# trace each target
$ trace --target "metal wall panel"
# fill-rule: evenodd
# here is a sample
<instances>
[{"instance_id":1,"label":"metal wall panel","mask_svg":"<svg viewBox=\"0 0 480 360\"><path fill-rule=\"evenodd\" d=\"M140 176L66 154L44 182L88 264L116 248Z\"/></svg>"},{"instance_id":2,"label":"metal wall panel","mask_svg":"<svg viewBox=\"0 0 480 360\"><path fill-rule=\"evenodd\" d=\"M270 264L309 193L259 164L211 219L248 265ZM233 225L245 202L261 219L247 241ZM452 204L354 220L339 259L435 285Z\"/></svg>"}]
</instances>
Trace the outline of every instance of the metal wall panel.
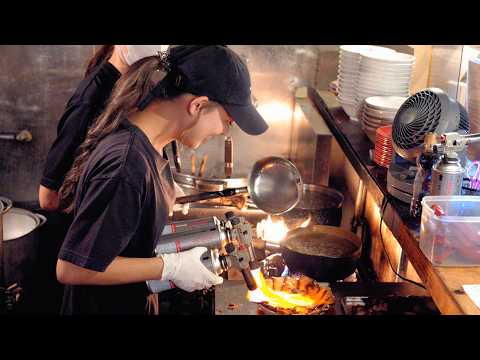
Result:
<instances>
[{"instance_id":1,"label":"metal wall panel","mask_svg":"<svg viewBox=\"0 0 480 360\"><path fill-rule=\"evenodd\" d=\"M9 132L15 132L24 129L31 131L34 139L29 143L19 143L0 139L0 194L17 201L32 201L36 199L38 186L48 150L56 135L56 128L60 117L69 98L83 75L85 61L93 52L93 45L72 46L32 45L1 45L0 50L0 131Z\"/></svg>"},{"instance_id":2,"label":"metal wall panel","mask_svg":"<svg viewBox=\"0 0 480 360\"><path fill-rule=\"evenodd\" d=\"M94 45L14 45L0 47L0 131L17 131L25 128L33 133L33 142L26 144L0 140L0 194L18 201L37 201L37 190L47 152L55 137L57 124L68 99L83 76L85 62L94 50ZM256 137L248 136L235 127L232 132L234 144L234 176L246 176L254 161L264 156L271 155L289 156L291 148L294 101L294 88L309 85L325 90L330 82L336 78L338 59L338 45L231 45L232 49L247 59L252 79L252 91L258 102L260 111L269 123L270 129L263 135ZM219 136L197 150L197 159L207 152L209 153L206 176L223 175L223 139ZM183 148L182 157L185 168L189 168L191 151Z\"/></svg>"}]
</instances>

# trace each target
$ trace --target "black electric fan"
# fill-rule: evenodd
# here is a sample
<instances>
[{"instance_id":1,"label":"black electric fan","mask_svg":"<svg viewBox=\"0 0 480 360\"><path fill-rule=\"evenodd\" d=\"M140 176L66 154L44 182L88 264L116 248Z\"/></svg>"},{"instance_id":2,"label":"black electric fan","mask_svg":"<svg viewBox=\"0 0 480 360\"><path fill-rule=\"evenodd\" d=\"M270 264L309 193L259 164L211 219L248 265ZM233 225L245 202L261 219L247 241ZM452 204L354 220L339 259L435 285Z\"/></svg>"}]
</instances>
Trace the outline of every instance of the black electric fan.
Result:
<instances>
[{"instance_id":1,"label":"black electric fan","mask_svg":"<svg viewBox=\"0 0 480 360\"><path fill-rule=\"evenodd\" d=\"M416 159L422 152L425 134L432 132L439 135L448 132L462 131L468 134L469 130L469 122L467 112L462 105L439 88L427 88L409 97L398 110L392 126L392 143L395 154L389 167L387 177L387 189L390 194L403 202L410 203L413 191L413 184L416 172Z\"/></svg>"}]
</instances>

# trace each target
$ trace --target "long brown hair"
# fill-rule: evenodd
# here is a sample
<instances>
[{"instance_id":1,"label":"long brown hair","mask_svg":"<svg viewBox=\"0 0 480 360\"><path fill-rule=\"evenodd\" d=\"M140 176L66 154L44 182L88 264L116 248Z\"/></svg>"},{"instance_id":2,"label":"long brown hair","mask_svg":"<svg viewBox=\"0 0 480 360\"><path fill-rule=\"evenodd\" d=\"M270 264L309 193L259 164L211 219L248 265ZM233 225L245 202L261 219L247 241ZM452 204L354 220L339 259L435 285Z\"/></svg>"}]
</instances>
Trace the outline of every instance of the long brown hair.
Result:
<instances>
[{"instance_id":1,"label":"long brown hair","mask_svg":"<svg viewBox=\"0 0 480 360\"><path fill-rule=\"evenodd\" d=\"M92 72L94 68L106 61L112 56L114 49L115 45L102 45L101 47L97 49L92 57L87 61L86 70L84 76L86 77Z\"/></svg>"},{"instance_id":2,"label":"long brown hair","mask_svg":"<svg viewBox=\"0 0 480 360\"><path fill-rule=\"evenodd\" d=\"M142 59L131 65L127 71L117 82L107 103L105 110L95 121L89 129L85 140L79 148L75 159L71 168L67 174L59 191L60 196L61 206L64 212L68 213L72 212L74 205L74 196L77 185L85 165L91 154L100 141L119 127L121 123L128 115L137 110L138 103L146 96L159 80L159 76L164 72L155 70L161 69L161 63L156 55ZM169 96L167 93L168 98L176 97L178 94Z\"/></svg>"}]
</instances>

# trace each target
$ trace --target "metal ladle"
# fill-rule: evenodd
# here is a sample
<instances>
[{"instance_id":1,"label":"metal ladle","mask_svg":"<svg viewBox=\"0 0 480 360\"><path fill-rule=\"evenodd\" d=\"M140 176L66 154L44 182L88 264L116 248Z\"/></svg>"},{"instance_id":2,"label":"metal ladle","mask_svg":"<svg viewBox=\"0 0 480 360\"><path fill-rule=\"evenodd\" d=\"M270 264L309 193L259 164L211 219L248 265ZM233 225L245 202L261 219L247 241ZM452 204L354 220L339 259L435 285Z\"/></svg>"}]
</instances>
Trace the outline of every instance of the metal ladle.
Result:
<instances>
[{"instance_id":1,"label":"metal ladle","mask_svg":"<svg viewBox=\"0 0 480 360\"><path fill-rule=\"evenodd\" d=\"M271 156L259 160L255 163L251 171L247 187L225 189L221 191L206 192L177 198L175 203L180 204L190 203L205 200L234 196L240 194L249 194L254 204L260 209L270 214L281 214L290 210L296 206L301 199L303 187L303 183L299 172L293 163L282 157Z\"/></svg>"}]
</instances>

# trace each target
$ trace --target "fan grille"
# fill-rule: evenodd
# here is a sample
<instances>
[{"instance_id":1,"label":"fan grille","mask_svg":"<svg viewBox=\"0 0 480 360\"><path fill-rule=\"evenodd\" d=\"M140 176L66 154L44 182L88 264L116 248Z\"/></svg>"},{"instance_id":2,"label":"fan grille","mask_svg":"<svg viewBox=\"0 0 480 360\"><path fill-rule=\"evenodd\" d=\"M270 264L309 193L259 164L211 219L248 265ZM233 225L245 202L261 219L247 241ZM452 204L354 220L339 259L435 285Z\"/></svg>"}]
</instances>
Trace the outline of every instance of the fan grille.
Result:
<instances>
[{"instance_id":1,"label":"fan grille","mask_svg":"<svg viewBox=\"0 0 480 360\"><path fill-rule=\"evenodd\" d=\"M441 115L441 100L435 93L429 90L423 90L409 97L402 105L399 109L395 117L392 132L392 136L393 140L398 147L407 150L418 147L423 144L424 138L427 133L435 130L439 123Z\"/></svg>"}]
</instances>

